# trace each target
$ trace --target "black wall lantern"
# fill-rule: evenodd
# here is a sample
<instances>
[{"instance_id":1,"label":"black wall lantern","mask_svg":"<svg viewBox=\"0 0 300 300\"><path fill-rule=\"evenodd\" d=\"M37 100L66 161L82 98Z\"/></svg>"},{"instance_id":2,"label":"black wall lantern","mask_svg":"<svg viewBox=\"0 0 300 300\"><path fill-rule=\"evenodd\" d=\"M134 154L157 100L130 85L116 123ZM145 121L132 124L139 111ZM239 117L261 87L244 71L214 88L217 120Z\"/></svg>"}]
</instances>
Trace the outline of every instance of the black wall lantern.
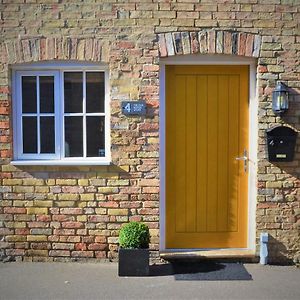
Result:
<instances>
[{"instance_id":1,"label":"black wall lantern","mask_svg":"<svg viewBox=\"0 0 300 300\"><path fill-rule=\"evenodd\" d=\"M287 109L288 111L288 106L289 102L288 97L289 99L289 93L285 84L281 82L278 82L272 94L272 108L273 112L277 115L282 115Z\"/></svg>"}]
</instances>

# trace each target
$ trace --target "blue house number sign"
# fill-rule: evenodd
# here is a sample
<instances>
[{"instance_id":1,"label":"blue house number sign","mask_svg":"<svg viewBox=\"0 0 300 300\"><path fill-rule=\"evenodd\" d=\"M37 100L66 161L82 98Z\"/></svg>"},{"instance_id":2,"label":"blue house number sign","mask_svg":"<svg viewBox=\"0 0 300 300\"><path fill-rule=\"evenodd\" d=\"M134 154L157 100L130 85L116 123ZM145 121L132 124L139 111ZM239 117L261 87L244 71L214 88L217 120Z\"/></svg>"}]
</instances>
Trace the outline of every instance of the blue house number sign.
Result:
<instances>
[{"instance_id":1,"label":"blue house number sign","mask_svg":"<svg viewBox=\"0 0 300 300\"><path fill-rule=\"evenodd\" d=\"M145 101L123 101L121 105L122 105L122 113L125 115L145 115L146 113L146 105Z\"/></svg>"}]
</instances>

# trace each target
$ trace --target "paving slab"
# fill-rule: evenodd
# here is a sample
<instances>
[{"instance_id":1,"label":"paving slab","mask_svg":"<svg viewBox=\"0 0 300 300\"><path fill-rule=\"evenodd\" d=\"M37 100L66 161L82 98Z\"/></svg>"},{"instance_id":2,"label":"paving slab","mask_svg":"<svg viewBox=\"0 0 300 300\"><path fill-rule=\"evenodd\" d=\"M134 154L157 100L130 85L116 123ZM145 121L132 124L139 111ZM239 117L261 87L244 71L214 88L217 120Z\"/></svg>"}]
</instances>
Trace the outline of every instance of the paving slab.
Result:
<instances>
[{"instance_id":1,"label":"paving slab","mask_svg":"<svg viewBox=\"0 0 300 300\"><path fill-rule=\"evenodd\" d=\"M52 299L184 299L294 299L300 300L300 270L293 266L264 266L257 264L247 264L238 266L222 264L214 264L209 267L201 267L196 271L184 266L173 268L169 265L157 266L152 267L151 277L118 277L118 267L116 263L0 263L0 299L10 300L27 299L33 300Z\"/></svg>"}]
</instances>

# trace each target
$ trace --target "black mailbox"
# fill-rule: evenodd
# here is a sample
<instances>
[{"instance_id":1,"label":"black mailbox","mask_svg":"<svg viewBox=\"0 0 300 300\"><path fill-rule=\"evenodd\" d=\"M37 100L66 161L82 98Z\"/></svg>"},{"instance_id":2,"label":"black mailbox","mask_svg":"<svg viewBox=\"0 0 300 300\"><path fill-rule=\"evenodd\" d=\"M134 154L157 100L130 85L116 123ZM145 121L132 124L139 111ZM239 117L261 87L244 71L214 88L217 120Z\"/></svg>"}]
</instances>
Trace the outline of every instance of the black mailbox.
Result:
<instances>
[{"instance_id":1,"label":"black mailbox","mask_svg":"<svg viewBox=\"0 0 300 300\"><path fill-rule=\"evenodd\" d=\"M274 162L288 162L293 161L294 153L296 142L297 135L298 133L290 127L282 126L278 126L267 130L267 137L268 153L269 161Z\"/></svg>"}]
</instances>

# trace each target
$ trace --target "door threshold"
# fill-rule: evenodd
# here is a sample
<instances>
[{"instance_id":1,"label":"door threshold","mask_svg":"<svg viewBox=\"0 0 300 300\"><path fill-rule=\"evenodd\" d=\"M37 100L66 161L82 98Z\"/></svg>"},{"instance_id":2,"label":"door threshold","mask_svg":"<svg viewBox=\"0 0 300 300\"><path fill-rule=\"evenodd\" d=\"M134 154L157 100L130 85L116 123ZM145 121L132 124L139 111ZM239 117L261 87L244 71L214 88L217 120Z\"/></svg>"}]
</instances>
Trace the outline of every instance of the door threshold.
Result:
<instances>
[{"instance_id":1,"label":"door threshold","mask_svg":"<svg viewBox=\"0 0 300 300\"><path fill-rule=\"evenodd\" d=\"M160 257L166 260L189 259L244 259L242 258L251 259L255 259L256 257L255 250L243 249L205 249L201 250L166 250L160 251Z\"/></svg>"}]
</instances>

